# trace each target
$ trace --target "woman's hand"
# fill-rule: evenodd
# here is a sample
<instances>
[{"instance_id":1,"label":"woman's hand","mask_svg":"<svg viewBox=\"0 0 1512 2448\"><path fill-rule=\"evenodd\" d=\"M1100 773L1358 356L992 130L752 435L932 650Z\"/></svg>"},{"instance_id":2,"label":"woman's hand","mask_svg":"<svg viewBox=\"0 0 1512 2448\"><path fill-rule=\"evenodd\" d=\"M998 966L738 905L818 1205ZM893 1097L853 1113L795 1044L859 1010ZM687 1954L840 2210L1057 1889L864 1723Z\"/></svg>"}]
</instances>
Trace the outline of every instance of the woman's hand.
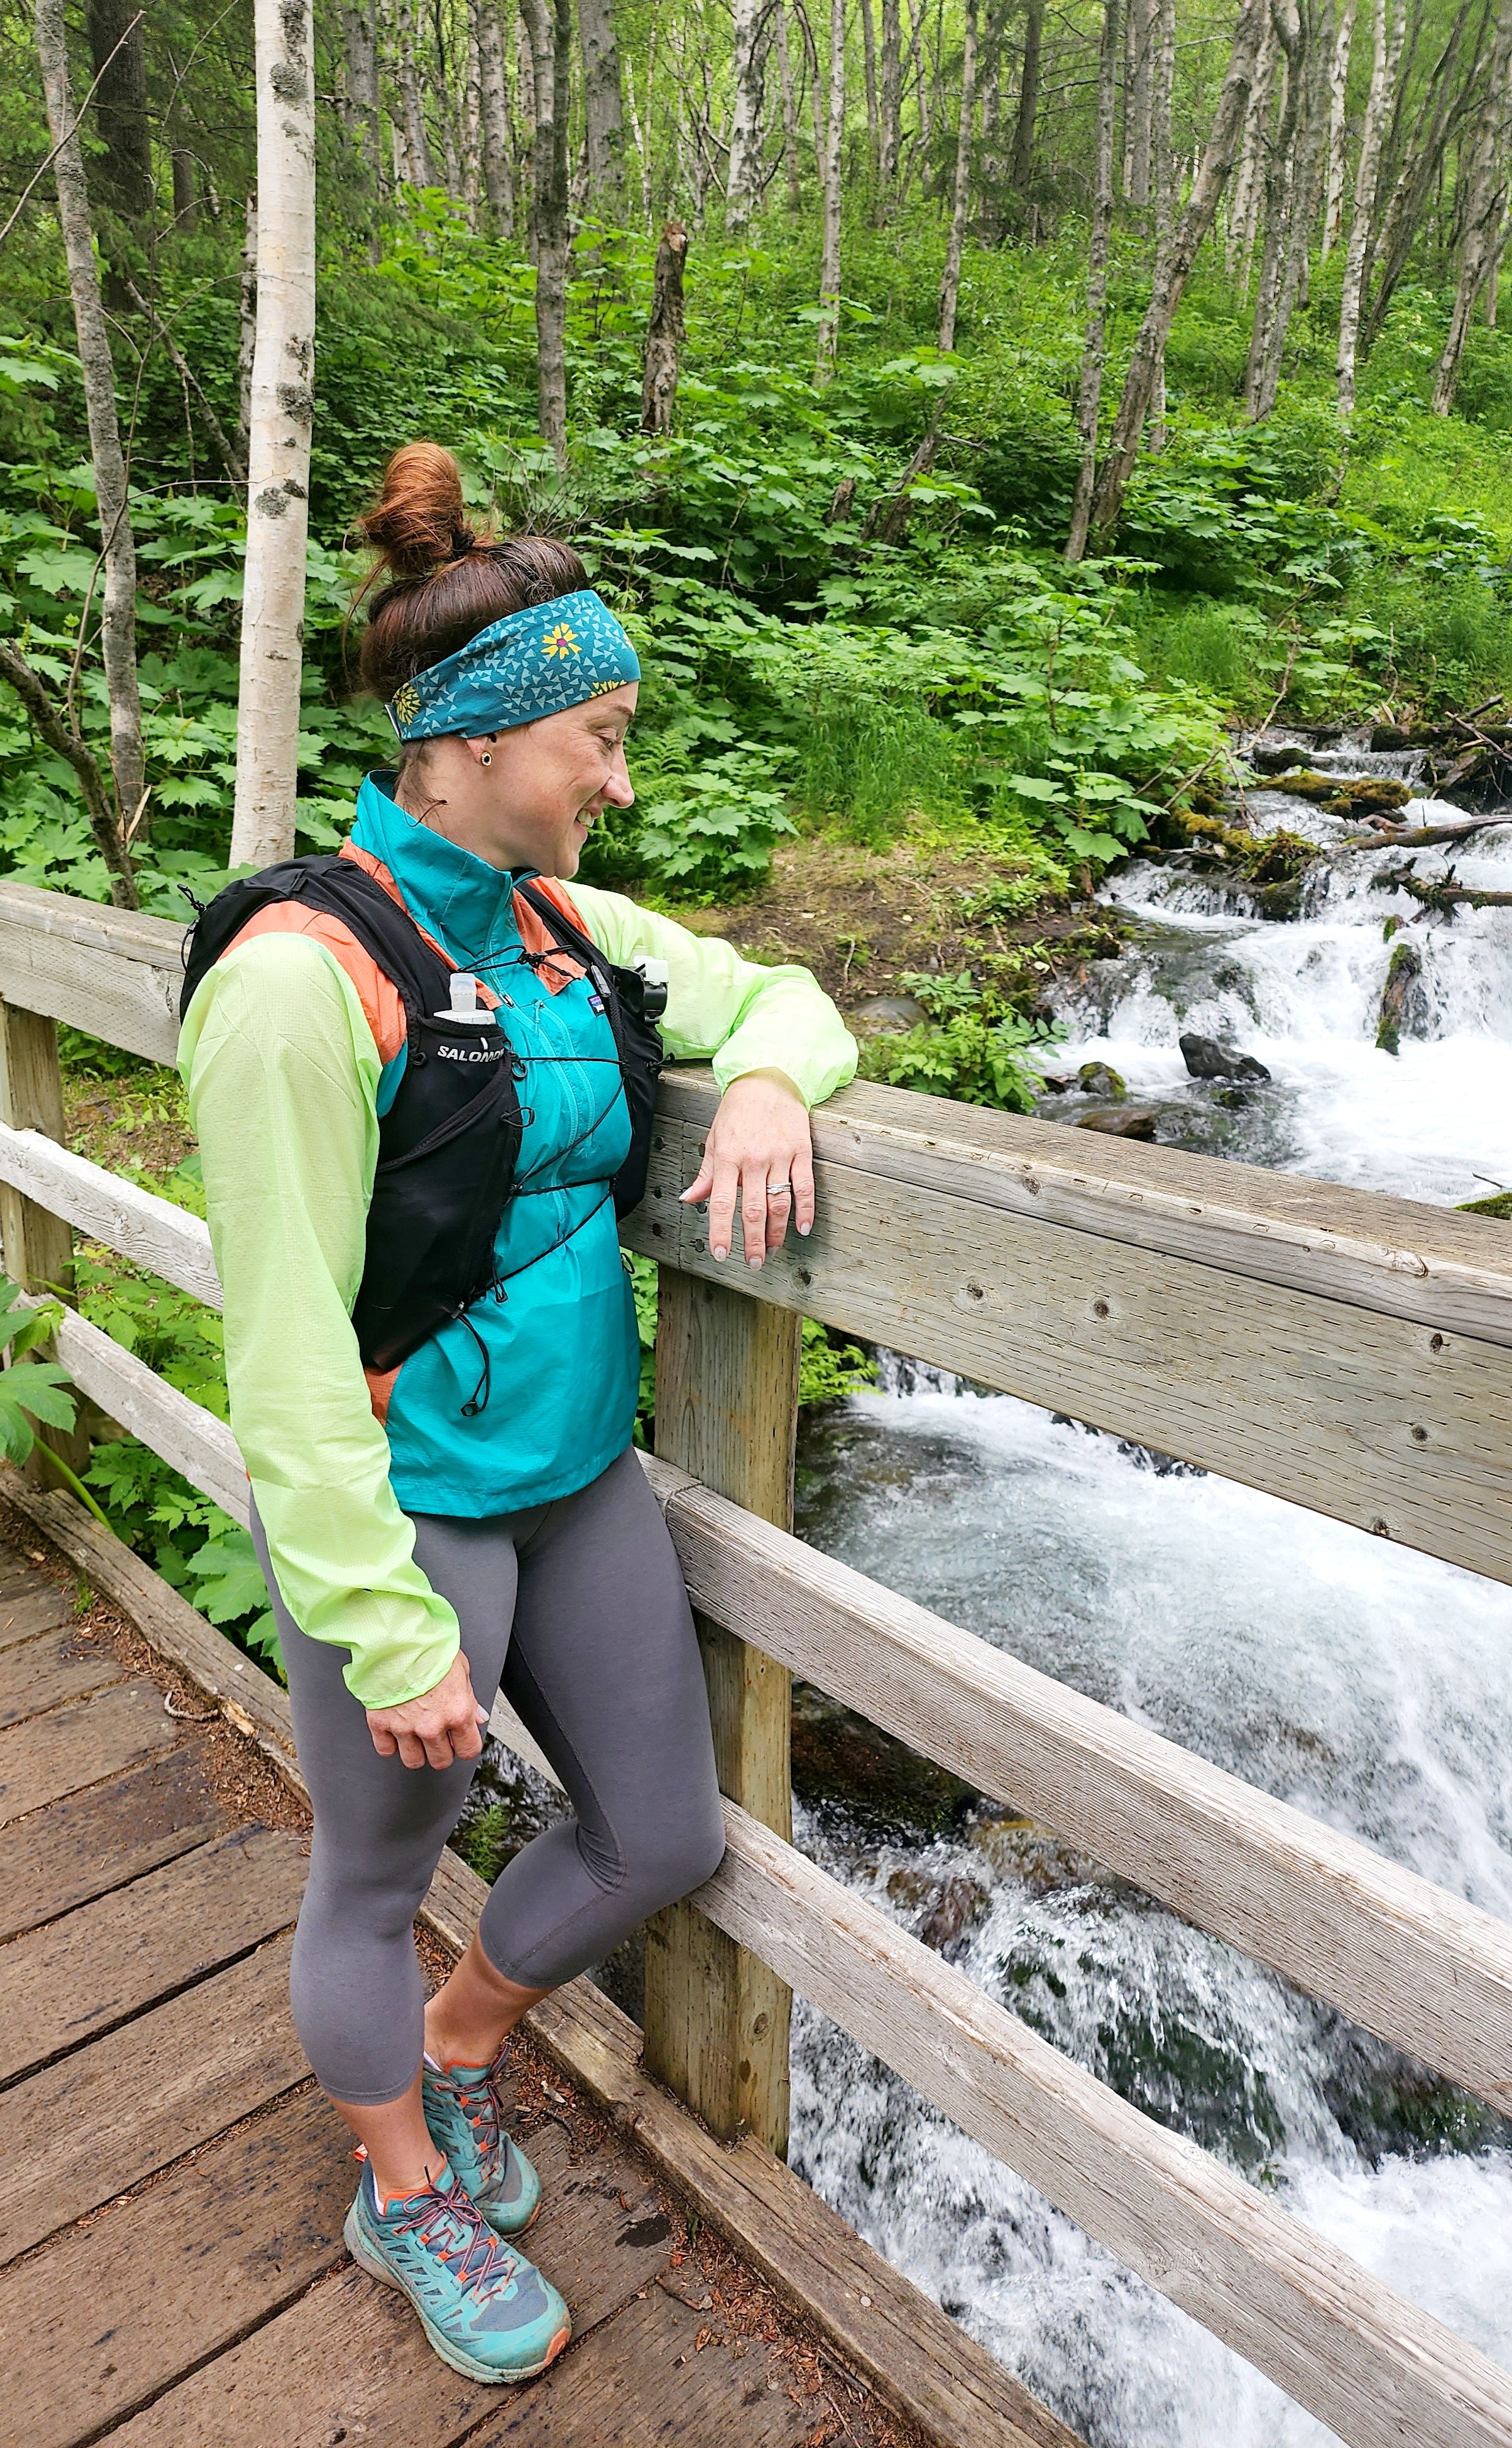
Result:
<instances>
[{"instance_id":1,"label":"woman's hand","mask_svg":"<svg viewBox=\"0 0 1512 2448\"><path fill-rule=\"evenodd\" d=\"M730 1253L735 1209L739 1208L747 1264L759 1269L765 1254L781 1247L791 1216L802 1235L811 1232L814 1210L811 1127L807 1108L794 1084L779 1071L748 1073L733 1081L722 1099L711 1127L699 1176L681 1195L684 1204L708 1200L708 1241L714 1258L721 1261Z\"/></svg>"},{"instance_id":2,"label":"woman's hand","mask_svg":"<svg viewBox=\"0 0 1512 2448\"><path fill-rule=\"evenodd\" d=\"M480 1728L488 1723L488 1712L479 1707L471 1687L469 1661L460 1650L445 1676L426 1693L396 1707L366 1711L374 1749L382 1758L398 1754L405 1768L415 1769L428 1765L436 1770L450 1768L454 1762L478 1758L482 1750Z\"/></svg>"}]
</instances>

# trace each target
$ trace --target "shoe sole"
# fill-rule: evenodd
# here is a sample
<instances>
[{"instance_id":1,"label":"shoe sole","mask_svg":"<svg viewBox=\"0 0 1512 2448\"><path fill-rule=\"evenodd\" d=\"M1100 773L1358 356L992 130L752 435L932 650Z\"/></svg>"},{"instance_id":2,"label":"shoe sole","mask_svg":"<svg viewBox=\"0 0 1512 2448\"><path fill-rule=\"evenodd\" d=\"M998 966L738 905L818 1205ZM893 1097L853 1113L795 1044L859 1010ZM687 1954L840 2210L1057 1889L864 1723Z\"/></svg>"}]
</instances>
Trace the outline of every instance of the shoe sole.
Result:
<instances>
[{"instance_id":1,"label":"shoe sole","mask_svg":"<svg viewBox=\"0 0 1512 2448\"><path fill-rule=\"evenodd\" d=\"M444 2362L463 2376L484 2383L507 2384L527 2381L541 2375L568 2344L571 2335L570 2323L557 2332L539 2362L507 2373L474 2360L441 2335L391 2266L369 2246L353 2212L349 2211L343 2227L343 2240L354 2263L375 2281L403 2295L416 2314L433 2351Z\"/></svg>"}]
</instances>

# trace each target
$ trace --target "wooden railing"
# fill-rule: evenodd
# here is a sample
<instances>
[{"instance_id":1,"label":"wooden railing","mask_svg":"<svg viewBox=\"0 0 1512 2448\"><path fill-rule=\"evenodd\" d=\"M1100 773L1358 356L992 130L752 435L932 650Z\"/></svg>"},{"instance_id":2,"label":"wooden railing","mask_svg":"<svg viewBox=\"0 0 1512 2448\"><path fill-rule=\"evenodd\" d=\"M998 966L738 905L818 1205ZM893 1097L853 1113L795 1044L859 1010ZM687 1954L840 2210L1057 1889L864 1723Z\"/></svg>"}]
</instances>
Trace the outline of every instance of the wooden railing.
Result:
<instances>
[{"instance_id":1,"label":"wooden railing","mask_svg":"<svg viewBox=\"0 0 1512 2448\"><path fill-rule=\"evenodd\" d=\"M700 1619L726 1806L728 1850L717 1876L648 1935L647 2059L718 2129L784 2138L787 1983L793 1985L1126 2262L1357 2446L1512 2441L1512 2377L1199 2150L1142 2116L788 1843L788 1681L796 1673L998 1799L1011 1801L1149 1892L1504 2112L1512 2107L1512 1927L796 1541L788 1521L798 1316L806 1313L1502 1579L1512 1577L1512 1231L1440 1211L867 1088L846 1090L814 1117L821 1213L813 1236L756 1272L711 1262L699 1215L678 1205L716 1100L706 1075L678 1072L664 1083L650 1188L624 1238L661 1262L657 1461L647 1461ZM45 1246L58 1267L60 1221L211 1303L220 1299L205 1227L57 1144L55 1018L164 1062L174 1056L180 928L0 885L0 1209L9 1257ZM71 1313L58 1346L83 1390L242 1520L247 1482L231 1431ZM501 1708L495 1731L549 1773L524 1730Z\"/></svg>"}]
</instances>

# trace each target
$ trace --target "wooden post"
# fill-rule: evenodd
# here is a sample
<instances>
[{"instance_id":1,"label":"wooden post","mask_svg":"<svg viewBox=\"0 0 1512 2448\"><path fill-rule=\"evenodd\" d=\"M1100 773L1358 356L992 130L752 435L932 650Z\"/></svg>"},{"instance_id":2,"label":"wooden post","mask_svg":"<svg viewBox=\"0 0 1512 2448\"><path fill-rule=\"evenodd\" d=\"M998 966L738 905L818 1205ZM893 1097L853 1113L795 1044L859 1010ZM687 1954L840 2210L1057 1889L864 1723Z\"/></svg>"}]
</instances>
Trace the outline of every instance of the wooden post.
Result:
<instances>
[{"instance_id":1,"label":"wooden post","mask_svg":"<svg viewBox=\"0 0 1512 2448\"><path fill-rule=\"evenodd\" d=\"M801 1320L796 1314L664 1266L660 1269L656 1452L779 1528L791 1528ZM726 2139L745 2129L785 2157L788 2127L790 1990L757 1958L737 1946L688 1903L679 1903L648 1924L645 1973L646 2065ZM790 1673L771 1658L699 1616L721 1790L785 1839L791 1838Z\"/></svg>"},{"instance_id":2,"label":"wooden post","mask_svg":"<svg viewBox=\"0 0 1512 2448\"><path fill-rule=\"evenodd\" d=\"M62 1143L65 1136L56 1021L0 1000L0 1121L14 1129L34 1129ZM7 1185L0 1183L0 1245L6 1273L25 1290L40 1293L58 1287L71 1293L73 1286L73 1240L71 1227L60 1216ZM88 1467L88 1438L80 1432L38 1427L39 1445L28 1468L44 1484L56 1482L41 1459L41 1445L52 1444L77 1472Z\"/></svg>"}]
</instances>

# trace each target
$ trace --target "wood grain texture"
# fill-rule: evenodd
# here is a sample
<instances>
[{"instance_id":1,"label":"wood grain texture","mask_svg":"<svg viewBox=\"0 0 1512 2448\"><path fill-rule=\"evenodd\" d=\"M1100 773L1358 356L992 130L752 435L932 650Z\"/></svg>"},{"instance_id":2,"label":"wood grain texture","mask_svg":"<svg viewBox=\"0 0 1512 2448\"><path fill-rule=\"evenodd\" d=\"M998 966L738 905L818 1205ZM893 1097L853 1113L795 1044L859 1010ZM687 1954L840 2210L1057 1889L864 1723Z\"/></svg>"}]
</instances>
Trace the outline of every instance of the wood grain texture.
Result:
<instances>
[{"instance_id":1,"label":"wood grain texture","mask_svg":"<svg viewBox=\"0 0 1512 2448\"><path fill-rule=\"evenodd\" d=\"M28 1009L63 1020L109 1042L166 1065L174 1061L178 1036L177 1008L182 982L181 948L184 928L140 913L112 912L85 901L7 882L0 889L0 996Z\"/></svg>"},{"instance_id":2,"label":"wood grain texture","mask_svg":"<svg viewBox=\"0 0 1512 2448\"><path fill-rule=\"evenodd\" d=\"M0 2094L0 2152L9 2174L0 2201L0 2261L10 2260L306 2080L309 2073L287 2004L290 1941L286 1936Z\"/></svg>"},{"instance_id":3,"label":"wood grain texture","mask_svg":"<svg viewBox=\"0 0 1512 2448\"><path fill-rule=\"evenodd\" d=\"M0 1732L0 1826L50 1802L113 1775L135 1761L172 1744L178 1730L163 1711L162 1693L151 1684L134 1681L105 1692L93 1699L66 1708L41 1720Z\"/></svg>"},{"instance_id":4,"label":"wood grain texture","mask_svg":"<svg viewBox=\"0 0 1512 2448\"><path fill-rule=\"evenodd\" d=\"M0 1988L0 2080L32 2070L103 2035L159 2000L213 1972L295 1922L308 1870L301 1839L293 1831L250 1827L229 1833L18 1940L6 1951L7 1980Z\"/></svg>"},{"instance_id":5,"label":"wood grain texture","mask_svg":"<svg viewBox=\"0 0 1512 2448\"><path fill-rule=\"evenodd\" d=\"M7 1727L124 1679L124 1670L112 1653L70 1629L41 1635L0 1651L0 1727Z\"/></svg>"},{"instance_id":6,"label":"wood grain texture","mask_svg":"<svg viewBox=\"0 0 1512 2448\"><path fill-rule=\"evenodd\" d=\"M737 1633L751 1632L795 1672L993 1797L1029 1813L1201 1926L1213 1931L1506 2113L1512 2113L1512 1924L1465 1903L1362 1843L1279 1801L751 1516L659 1463L647 1461L695 1604Z\"/></svg>"},{"instance_id":7,"label":"wood grain texture","mask_svg":"<svg viewBox=\"0 0 1512 2448\"><path fill-rule=\"evenodd\" d=\"M146 2411L117 2437L131 2448L326 2448L340 2434L370 2448L453 2448L506 2394L513 2403L543 2400L569 2384L570 2354L540 2390L504 2391L456 2376L433 2356L408 2304L349 2268ZM617 2147L596 2153L573 2168L560 2129L545 2128L529 2141L545 2187L543 2209L529 2239L529 2255L565 2296L579 2340L596 2331L614 2337L619 2310L666 2267L671 2247L668 2224L643 2170Z\"/></svg>"},{"instance_id":8,"label":"wood grain texture","mask_svg":"<svg viewBox=\"0 0 1512 2448\"><path fill-rule=\"evenodd\" d=\"M219 1310L221 1294L206 1224L178 1206L76 1155L34 1128L0 1127L0 1183L53 1209L86 1237L103 1243Z\"/></svg>"},{"instance_id":9,"label":"wood grain texture","mask_svg":"<svg viewBox=\"0 0 1512 2448\"><path fill-rule=\"evenodd\" d=\"M772 1255L760 1272L715 1266L676 1194L698 1154L696 1132L677 1149L671 1128L658 1130L648 1199L626 1225L630 1245L727 1286L736 1296L780 1304L1272 1493L1499 1578L1512 1578L1512 1348L974 1202L933 1189L821 1163L819 1215L811 1240Z\"/></svg>"},{"instance_id":10,"label":"wood grain texture","mask_svg":"<svg viewBox=\"0 0 1512 2448\"><path fill-rule=\"evenodd\" d=\"M1512 1227L1503 1222L1177 1150L1097 1136L877 1084L854 1082L815 1109L812 1122L819 1160L1144 1248L1502 1344L1512 1344ZM658 1119L705 1134L718 1100L710 1071L680 1064L663 1075Z\"/></svg>"},{"instance_id":11,"label":"wood grain texture","mask_svg":"<svg viewBox=\"0 0 1512 2448\"><path fill-rule=\"evenodd\" d=\"M791 1530L799 1360L800 1319L664 1268L660 1272L656 1363L656 1440L659 1453L765 1520ZM735 1946L684 1902L653 1917L645 1933L644 2006L647 2059L654 2072L722 2137L749 2130L783 2157L788 2140L790 1996L768 1967ZM703 1617L698 1618L720 1788L785 1838L791 1838L791 1674L765 1652Z\"/></svg>"},{"instance_id":12,"label":"wood grain texture","mask_svg":"<svg viewBox=\"0 0 1512 2448\"><path fill-rule=\"evenodd\" d=\"M316 2095L296 2100L204 2151L193 2164L44 2249L0 2279L0 2360L8 2374L8 2419L24 2448L76 2448L289 2302L342 2255L341 2224L354 2190L350 2139L326 2103Z\"/></svg>"},{"instance_id":13,"label":"wood grain texture","mask_svg":"<svg viewBox=\"0 0 1512 2448\"><path fill-rule=\"evenodd\" d=\"M800 1992L1121 2260L1266 2374L1353 2448L1403 2448L1404 2441L1432 2441L1436 2448L1504 2448L1512 2434L1512 2374L1369 2274L1361 2266L1183 2137L1147 2118L983 1994L965 1976L730 1804L726 1806L729 1844L722 1866L697 1894L699 1904L737 1941L761 1953Z\"/></svg>"},{"instance_id":14,"label":"wood grain texture","mask_svg":"<svg viewBox=\"0 0 1512 2448\"><path fill-rule=\"evenodd\" d=\"M729 2335L717 2312L699 2312L656 2285L566 2357L549 2386L503 2406L471 2436L468 2448L806 2448L831 2409L827 2394L797 2395L791 2367L761 2343Z\"/></svg>"},{"instance_id":15,"label":"wood grain texture","mask_svg":"<svg viewBox=\"0 0 1512 2448\"><path fill-rule=\"evenodd\" d=\"M139 1877L226 1829L230 1818L210 1786L203 1742L190 1734L165 1753L0 1831L0 1942Z\"/></svg>"},{"instance_id":16,"label":"wood grain texture","mask_svg":"<svg viewBox=\"0 0 1512 2448\"><path fill-rule=\"evenodd\" d=\"M0 1596L0 1654L15 1643L30 1639L39 1633L70 1625L76 1620L76 1612L67 1593L32 1578L29 1583Z\"/></svg>"},{"instance_id":17,"label":"wood grain texture","mask_svg":"<svg viewBox=\"0 0 1512 2448\"><path fill-rule=\"evenodd\" d=\"M39 1138L39 1143L64 1139L64 1120L56 1023L50 1019L0 999L0 1123ZM71 1294L73 1284L73 1240L69 1226L48 1200L37 1202L0 1179L0 1251L6 1272L16 1284L39 1295ZM35 1444L25 1467L43 1485L58 1478L46 1462L48 1449L56 1451L76 1475L88 1467L89 1441L81 1430L38 1424ZM48 1345L37 1346L36 1359L52 1356Z\"/></svg>"}]
</instances>

